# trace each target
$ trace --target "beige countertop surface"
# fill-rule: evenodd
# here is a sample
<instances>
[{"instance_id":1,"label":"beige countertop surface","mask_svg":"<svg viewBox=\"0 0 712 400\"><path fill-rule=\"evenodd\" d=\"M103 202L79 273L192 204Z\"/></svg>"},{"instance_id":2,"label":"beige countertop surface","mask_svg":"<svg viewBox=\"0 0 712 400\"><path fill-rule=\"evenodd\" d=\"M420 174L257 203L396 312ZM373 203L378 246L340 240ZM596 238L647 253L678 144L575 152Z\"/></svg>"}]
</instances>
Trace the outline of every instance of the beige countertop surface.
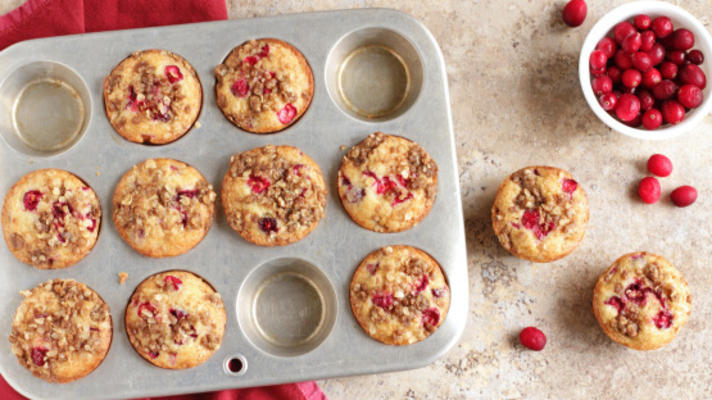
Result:
<instances>
[{"instance_id":1,"label":"beige countertop surface","mask_svg":"<svg viewBox=\"0 0 712 400\"><path fill-rule=\"evenodd\" d=\"M562 24L559 13L566 1L525 0L423 1L279 1L227 0L231 19L307 11L361 7L391 7L413 15L428 27L441 46L447 64L468 249L470 298L468 322L461 340L449 353L428 367L403 372L318 381L329 399L458 399L689 398L712 399L712 322L711 273L712 175L706 170L712 158L712 118L708 117L700 126L679 139L657 142L635 140L609 130L589 109L580 90L577 72L579 49L587 32L603 14L624 1L614 0L589 1L588 17L582 27L571 29ZM585 189L590 200L590 221L584 243L568 257L549 264L536 264L512 257L498 243L491 229L489 212L498 183L514 170L533 164L546 164L568 169ZM690 284L694 306L689 322L672 343L658 351L636 352L611 342L599 328L591 310L592 290L598 275L620 255L637 249L665 255L684 275ZM645 174L645 160L658 151L671 157L676 170L662 181L663 199L656 205L644 205L635 195L636 184ZM519 330L533 324L547 333L548 344L542 352L527 351L517 342ZM673 207L666 194L683 183L695 185L701 195L693 206L681 209ZM672 1L688 9L710 29L712 10L709 0ZM0 0L0 14L20 5L22 0Z\"/></svg>"}]
</instances>

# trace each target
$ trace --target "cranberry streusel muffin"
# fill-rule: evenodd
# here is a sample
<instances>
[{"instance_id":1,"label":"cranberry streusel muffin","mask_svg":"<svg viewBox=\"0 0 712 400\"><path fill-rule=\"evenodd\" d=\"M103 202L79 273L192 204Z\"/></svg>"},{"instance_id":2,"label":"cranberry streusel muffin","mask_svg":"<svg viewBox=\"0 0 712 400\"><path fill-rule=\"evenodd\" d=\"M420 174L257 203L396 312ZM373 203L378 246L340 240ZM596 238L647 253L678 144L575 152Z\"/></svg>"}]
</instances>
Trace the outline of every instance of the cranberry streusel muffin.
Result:
<instances>
[{"instance_id":1,"label":"cranberry streusel muffin","mask_svg":"<svg viewBox=\"0 0 712 400\"><path fill-rule=\"evenodd\" d=\"M106 115L116 132L129 141L140 143L161 144L169 143L179 138L188 132L198 118L202 105L202 88L197 74L192 66L182 57L174 53L163 50L151 49L133 53L116 66L105 79L103 85L104 103Z\"/></svg>"},{"instance_id":2,"label":"cranberry streusel muffin","mask_svg":"<svg viewBox=\"0 0 712 400\"><path fill-rule=\"evenodd\" d=\"M378 232L397 232L409 229L415 225L428 214L435 200L437 192L437 165L427 152L418 144L404 138L377 132L372 134L349 150L343 158L338 175L338 192L345 210L356 223L367 229Z\"/></svg>"},{"instance_id":3,"label":"cranberry streusel muffin","mask_svg":"<svg viewBox=\"0 0 712 400\"><path fill-rule=\"evenodd\" d=\"M1 216L3 234L8 247L19 260L40 269L55 269L67 267L79 261L88 254L97 241L101 219L101 209L99 201L91 187L76 176L66 171L57 169L43 169L29 173L21 178L10 190L5 197Z\"/></svg>"},{"instance_id":4,"label":"cranberry streusel muffin","mask_svg":"<svg viewBox=\"0 0 712 400\"><path fill-rule=\"evenodd\" d=\"M550 262L566 256L578 246L583 239L589 217L588 200L583 189L568 172L554 167L536 166L524 168L510 175L500 186L495 198L492 210L492 222L495 234L504 248L517 257L536 262Z\"/></svg>"},{"instance_id":5,"label":"cranberry streusel muffin","mask_svg":"<svg viewBox=\"0 0 712 400\"><path fill-rule=\"evenodd\" d=\"M229 225L249 242L264 246L286 245L301 240L313 230L324 215L327 191L322 173L319 167L312 159L295 147L269 145L264 147L254 149L232 156L229 169L224 177L221 192L222 203Z\"/></svg>"},{"instance_id":6,"label":"cranberry streusel muffin","mask_svg":"<svg viewBox=\"0 0 712 400\"><path fill-rule=\"evenodd\" d=\"M615 342L637 350L649 350L659 348L672 341L688 320L691 310L691 296L688 285L681 273L661 256L645 252L637 252L624 255L615 261L600 277L594 290L593 301L593 309L595 316L604 332Z\"/></svg>"},{"instance_id":7,"label":"cranberry streusel muffin","mask_svg":"<svg viewBox=\"0 0 712 400\"><path fill-rule=\"evenodd\" d=\"M92 372L104 359L109 349L112 339L112 321L108 307L96 293L84 284L71 279L55 279L43 283L33 289L21 291L24 299L16 311L9 339L14 353L21 364L35 376L50 382L63 383L78 379Z\"/></svg>"},{"instance_id":8,"label":"cranberry streusel muffin","mask_svg":"<svg viewBox=\"0 0 712 400\"><path fill-rule=\"evenodd\" d=\"M350 302L352 311L359 324L369 336L383 343L393 345L403 345L410 344L423 340L431 334L441 325L447 314L450 302L450 294L447 280L439 264L430 256L421 250L410 246L399 245L384 247L369 254L357 268L352 278L350 288Z\"/></svg>"},{"instance_id":9,"label":"cranberry streusel muffin","mask_svg":"<svg viewBox=\"0 0 712 400\"><path fill-rule=\"evenodd\" d=\"M220 347L226 324L226 314L221 297L209 284L199 277L187 271L174 270L156 274L147 278L137 287L130 300L125 313L125 325L130 342L138 353L146 360L159 367L171 369L181 369L194 367L206 361Z\"/></svg>"},{"instance_id":10,"label":"cranberry streusel muffin","mask_svg":"<svg viewBox=\"0 0 712 400\"><path fill-rule=\"evenodd\" d=\"M233 49L222 64L218 65L215 70L217 81L216 88L217 104L227 118L234 124L240 128L253 133L270 133L282 130L299 119L309 106L313 97L314 85L312 71L303 55L294 47L280 40L268 38L248 41Z\"/></svg>"},{"instance_id":11,"label":"cranberry streusel muffin","mask_svg":"<svg viewBox=\"0 0 712 400\"><path fill-rule=\"evenodd\" d=\"M146 160L134 166L122 178L116 188L113 198L113 218L115 226L123 239L138 252L149 257L166 257L179 255L188 251L200 242L211 227L215 210L215 193L212 187L198 170L180 161L160 158Z\"/></svg>"}]
</instances>

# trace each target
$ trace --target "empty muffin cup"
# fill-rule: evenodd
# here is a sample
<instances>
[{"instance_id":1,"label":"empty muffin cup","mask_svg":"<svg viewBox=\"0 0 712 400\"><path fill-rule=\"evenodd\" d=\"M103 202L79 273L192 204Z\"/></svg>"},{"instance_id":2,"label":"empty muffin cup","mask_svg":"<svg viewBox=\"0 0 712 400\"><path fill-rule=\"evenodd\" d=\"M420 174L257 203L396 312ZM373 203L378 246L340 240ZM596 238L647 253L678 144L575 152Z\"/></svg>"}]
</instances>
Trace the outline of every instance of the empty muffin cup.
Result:
<instances>
[{"instance_id":1,"label":"empty muffin cup","mask_svg":"<svg viewBox=\"0 0 712 400\"><path fill-rule=\"evenodd\" d=\"M20 67L13 71L0 86L0 113L6 116L0 119L0 133L7 143L16 150L29 156L47 156L57 154L67 150L77 143L86 130L91 112L91 104L89 92L86 83L74 70L60 63L45 61L37 61Z\"/></svg>"}]
</instances>

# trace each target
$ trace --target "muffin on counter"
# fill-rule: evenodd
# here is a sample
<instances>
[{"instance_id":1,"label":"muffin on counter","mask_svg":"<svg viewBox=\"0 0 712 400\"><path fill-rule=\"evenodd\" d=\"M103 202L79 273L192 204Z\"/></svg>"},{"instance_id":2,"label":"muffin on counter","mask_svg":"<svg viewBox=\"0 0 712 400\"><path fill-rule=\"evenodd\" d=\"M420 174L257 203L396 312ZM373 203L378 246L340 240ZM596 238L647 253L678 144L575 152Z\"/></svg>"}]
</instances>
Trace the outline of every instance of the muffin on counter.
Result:
<instances>
[{"instance_id":1,"label":"muffin on counter","mask_svg":"<svg viewBox=\"0 0 712 400\"><path fill-rule=\"evenodd\" d=\"M217 105L231 122L243 130L254 133L271 133L281 131L298 120L308 108L312 100L314 89L314 81L312 71L304 56L295 48L289 44L277 39L265 38L246 42L234 48L223 62L215 68Z\"/></svg>"},{"instance_id":2,"label":"muffin on counter","mask_svg":"<svg viewBox=\"0 0 712 400\"><path fill-rule=\"evenodd\" d=\"M94 246L98 238L101 221L101 209L99 201L95 193L89 185L76 176L66 171L57 169L41 169L24 175L9 191L4 200L1 219L4 238L11 252L21 261L40 269L55 269L64 268L76 263L86 256Z\"/></svg>"},{"instance_id":3,"label":"muffin on counter","mask_svg":"<svg viewBox=\"0 0 712 400\"><path fill-rule=\"evenodd\" d=\"M113 221L121 237L134 249L145 256L154 257L168 257L183 254L198 244L205 236L211 227L215 211L215 194L213 188L198 170L180 161L162 158L146 160L134 166L122 177L115 190L113 198Z\"/></svg>"},{"instance_id":4,"label":"muffin on counter","mask_svg":"<svg viewBox=\"0 0 712 400\"><path fill-rule=\"evenodd\" d=\"M418 144L402 137L375 132L349 150L343 158L338 174L337 186L340 199L349 216L359 225L367 229L378 232L399 232L412 228L429 213L435 200L437 192L437 165L427 152Z\"/></svg>"},{"instance_id":5,"label":"muffin on counter","mask_svg":"<svg viewBox=\"0 0 712 400\"><path fill-rule=\"evenodd\" d=\"M175 141L189 131L198 118L202 105L202 87L197 74L192 66L183 57L165 50L151 49L134 52L115 67L103 82L104 107L108 119L114 129L127 140L138 143L157 144L165 144Z\"/></svg>"},{"instance_id":6,"label":"muffin on counter","mask_svg":"<svg viewBox=\"0 0 712 400\"><path fill-rule=\"evenodd\" d=\"M535 166L524 168L514 173L502 182L496 195L491 213L494 232L503 247L517 257L535 262L550 262L561 258L572 252L580 243L584 237L589 216L588 201L583 188L573 178L570 173L555 167Z\"/></svg>"},{"instance_id":7,"label":"muffin on counter","mask_svg":"<svg viewBox=\"0 0 712 400\"><path fill-rule=\"evenodd\" d=\"M671 342L686 323L691 311L691 296L688 285L681 273L661 256L645 252L636 252L621 256L601 275L594 289L593 300L593 311L598 322L604 332L615 342L637 350L650 350L659 348Z\"/></svg>"},{"instance_id":8,"label":"muffin on counter","mask_svg":"<svg viewBox=\"0 0 712 400\"><path fill-rule=\"evenodd\" d=\"M321 169L312 159L297 148L289 146L276 146L268 145L231 156L230 166L223 180L221 192L222 205L230 226L249 242L263 246L279 246L297 242L309 234L316 226L325 213L326 197L327 191Z\"/></svg>"},{"instance_id":9,"label":"muffin on counter","mask_svg":"<svg viewBox=\"0 0 712 400\"><path fill-rule=\"evenodd\" d=\"M112 341L112 321L108 307L98 294L84 284L71 279L55 279L43 283L33 289L21 291L24 299L18 308L14 317L9 340L13 351L21 365L29 370L33 375L49 382L66 383L83 377L93 371L105 358Z\"/></svg>"},{"instance_id":10,"label":"muffin on counter","mask_svg":"<svg viewBox=\"0 0 712 400\"><path fill-rule=\"evenodd\" d=\"M350 284L350 302L352 311L357 321L366 333L374 339L389 345L407 345L423 340L436 331L443 322L448 312L450 301L450 292L446 277L438 262L421 250L410 246L395 245L381 248L368 255L355 271Z\"/></svg>"},{"instance_id":11,"label":"muffin on counter","mask_svg":"<svg viewBox=\"0 0 712 400\"><path fill-rule=\"evenodd\" d=\"M201 278L187 271L174 270L156 274L149 277L140 284L131 297L125 313L125 324L130 343L143 358L158 367L170 369L182 369L194 367L206 361L220 347L226 324L226 313L222 299L215 289Z\"/></svg>"}]
</instances>

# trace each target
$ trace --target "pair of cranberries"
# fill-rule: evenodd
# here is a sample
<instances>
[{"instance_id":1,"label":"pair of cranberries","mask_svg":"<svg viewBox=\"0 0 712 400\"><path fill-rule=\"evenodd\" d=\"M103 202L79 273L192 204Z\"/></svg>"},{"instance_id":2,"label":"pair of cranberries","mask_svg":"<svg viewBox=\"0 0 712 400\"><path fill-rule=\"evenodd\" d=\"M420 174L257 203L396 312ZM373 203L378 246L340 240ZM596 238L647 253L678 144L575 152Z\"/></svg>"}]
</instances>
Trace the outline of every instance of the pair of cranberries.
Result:
<instances>
[{"instance_id":1,"label":"pair of cranberries","mask_svg":"<svg viewBox=\"0 0 712 400\"><path fill-rule=\"evenodd\" d=\"M704 63L704 54L698 50L689 50L694 46L695 38L692 32L684 28L674 29L670 18L663 16L654 19L642 14L629 21L624 21L615 26L610 35L601 39L589 58L593 90L603 108L628 125L636 128L642 126L649 130L658 129L663 123L676 124L683 120L687 112L701 105L703 98L702 90L706 87L706 76L698 65Z\"/></svg>"},{"instance_id":2,"label":"pair of cranberries","mask_svg":"<svg viewBox=\"0 0 712 400\"><path fill-rule=\"evenodd\" d=\"M642 179L639 184L638 189L638 194L642 201L648 204L652 204L658 201L661 195L661 186L657 178L650 176ZM654 154L649 159L647 163L648 171L654 175L661 177L668 177L672 172L673 166L671 160L667 157L661 154ZM690 205L696 201L697 197L697 191L693 186L685 185L677 188L671 192L670 197L672 202L679 207L685 207Z\"/></svg>"}]
</instances>

